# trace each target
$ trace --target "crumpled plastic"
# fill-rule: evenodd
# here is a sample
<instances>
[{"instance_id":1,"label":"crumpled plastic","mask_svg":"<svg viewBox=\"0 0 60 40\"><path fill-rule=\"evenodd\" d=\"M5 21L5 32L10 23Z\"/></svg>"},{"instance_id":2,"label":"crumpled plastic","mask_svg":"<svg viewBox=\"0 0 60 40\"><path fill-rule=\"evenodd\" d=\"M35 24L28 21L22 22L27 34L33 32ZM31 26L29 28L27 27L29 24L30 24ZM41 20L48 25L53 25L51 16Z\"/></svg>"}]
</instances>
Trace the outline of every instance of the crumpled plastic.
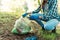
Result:
<instances>
[{"instance_id":1,"label":"crumpled plastic","mask_svg":"<svg viewBox=\"0 0 60 40\"><path fill-rule=\"evenodd\" d=\"M26 17L25 18L21 17L20 18L16 20L14 27L12 30L12 33L18 34L22 34L33 33L38 29L36 23L33 22ZM35 24L35 25L34 26L34 24Z\"/></svg>"}]
</instances>

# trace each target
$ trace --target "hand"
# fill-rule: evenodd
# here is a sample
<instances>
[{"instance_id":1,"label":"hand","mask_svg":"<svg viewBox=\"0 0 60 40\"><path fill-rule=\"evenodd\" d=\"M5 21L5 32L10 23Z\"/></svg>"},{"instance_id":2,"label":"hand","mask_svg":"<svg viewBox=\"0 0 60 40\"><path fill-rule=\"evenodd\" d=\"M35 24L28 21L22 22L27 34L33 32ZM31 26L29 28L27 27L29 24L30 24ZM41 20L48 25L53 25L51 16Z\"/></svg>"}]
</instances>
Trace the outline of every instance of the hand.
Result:
<instances>
[{"instance_id":1,"label":"hand","mask_svg":"<svg viewBox=\"0 0 60 40\"><path fill-rule=\"evenodd\" d=\"M43 15L42 14L38 14L34 13L36 14L31 14L29 18L30 20L41 19L43 18Z\"/></svg>"},{"instance_id":2,"label":"hand","mask_svg":"<svg viewBox=\"0 0 60 40\"><path fill-rule=\"evenodd\" d=\"M39 15L37 14L31 14L29 18L31 20L39 19Z\"/></svg>"}]
</instances>

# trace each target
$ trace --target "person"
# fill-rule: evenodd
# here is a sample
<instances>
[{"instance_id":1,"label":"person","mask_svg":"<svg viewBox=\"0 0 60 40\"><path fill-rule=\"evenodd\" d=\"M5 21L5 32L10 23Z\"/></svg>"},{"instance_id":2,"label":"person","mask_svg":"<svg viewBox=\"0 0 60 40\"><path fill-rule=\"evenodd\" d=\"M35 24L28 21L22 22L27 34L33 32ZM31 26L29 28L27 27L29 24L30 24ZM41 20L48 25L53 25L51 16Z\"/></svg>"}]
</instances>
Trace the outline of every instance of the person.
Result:
<instances>
[{"instance_id":1,"label":"person","mask_svg":"<svg viewBox=\"0 0 60 40\"><path fill-rule=\"evenodd\" d=\"M60 21L60 16L58 15L58 12L57 12L57 0L43 0L43 2L42 5L39 6L35 11L31 12L32 13L29 18L30 20L35 20L37 23L40 24L43 30L45 30L44 26L49 26L49 27L46 27L49 30L49 28L51 28L50 30L52 30L52 32L54 32L55 33L56 32L56 25L59 23L58 21ZM41 14L39 12L41 10L41 8L43 9L43 13ZM42 21L48 22L46 23L47 25L44 25L42 22ZM54 24L52 26L50 26L49 21L51 24ZM54 27L53 30L52 27ZM51 20L53 20L52 22ZM41 21L41 20L43 20ZM54 21L56 21L54 22ZM55 22L57 22L55 23ZM28 14L28 13L27 13ZM55 27L54 26L55 26Z\"/></svg>"}]
</instances>

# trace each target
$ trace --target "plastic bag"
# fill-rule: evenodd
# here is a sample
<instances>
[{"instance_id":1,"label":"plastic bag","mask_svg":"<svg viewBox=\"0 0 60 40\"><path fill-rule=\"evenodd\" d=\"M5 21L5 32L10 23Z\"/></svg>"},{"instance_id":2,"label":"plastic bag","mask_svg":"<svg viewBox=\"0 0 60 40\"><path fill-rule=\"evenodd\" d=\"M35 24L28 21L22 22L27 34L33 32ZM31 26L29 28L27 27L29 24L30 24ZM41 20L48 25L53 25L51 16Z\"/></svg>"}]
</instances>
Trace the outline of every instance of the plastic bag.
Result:
<instances>
[{"instance_id":1,"label":"plastic bag","mask_svg":"<svg viewBox=\"0 0 60 40\"><path fill-rule=\"evenodd\" d=\"M37 31L35 30L38 30L40 26L34 21L29 20L27 17L23 17L21 16L20 18L16 20L14 27L12 30L12 33L19 34L33 33Z\"/></svg>"},{"instance_id":2,"label":"plastic bag","mask_svg":"<svg viewBox=\"0 0 60 40\"><path fill-rule=\"evenodd\" d=\"M12 33L21 34L25 34L29 32L30 32L31 28L29 25L30 21L27 19L22 17L18 19L15 23L14 27L12 31Z\"/></svg>"}]
</instances>

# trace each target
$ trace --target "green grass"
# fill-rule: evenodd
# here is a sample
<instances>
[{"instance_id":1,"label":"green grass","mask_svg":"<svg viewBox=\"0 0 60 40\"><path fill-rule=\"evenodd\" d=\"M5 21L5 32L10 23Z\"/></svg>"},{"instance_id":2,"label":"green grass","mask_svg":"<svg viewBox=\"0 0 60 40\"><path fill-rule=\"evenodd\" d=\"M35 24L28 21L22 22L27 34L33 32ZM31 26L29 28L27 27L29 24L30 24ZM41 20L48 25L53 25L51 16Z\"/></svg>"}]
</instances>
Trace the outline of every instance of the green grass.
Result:
<instances>
[{"instance_id":1,"label":"green grass","mask_svg":"<svg viewBox=\"0 0 60 40\"><path fill-rule=\"evenodd\" d=\"M41 37L42 37L46 40L55 40L56 36L56 34L45 31L44 33L43 31L40 33Z\"/></svg>"},{"instance_id":2,"label":"green grass","mask_svg":"<svg viewBox=\"0 0 60 40\"><path fill-rule=\"evenodd\" d=\"M0 34L2 34L2 35L8 30L10 33L11 31L14 26L15 20L21 16L22 15L20 15L13 13L9 13L5 12L1 13L0 11ZM45 31L44 32L41 30L39 30L39 36L45 40L55 40L56 36L59 36L57 35L56 34ZM57 30L57 33L60 34L60 30Z\"/></svg>"},{"instance_id":3,"label":"green grass","mask_svg":"<svg viewBox=\"0 0 60 40\"><path fill-rule=\"evenodd\" d=\"M7 31L11 31L14 26L14 24L15 20L19 17L15 14L13 16L13 13L9 14L11 13L4 12L0 12L0 34L2 34Z\"/></svg>"},{"instance_id":4,"label":"green grass","mask_svg":"<svg viewBox=\"0 0 60 40\"><path fill-rule=\"evenodd\" d=\"M55 33L50 32L52 31L48 32L50 31L42 31L41 28L38 32L39 36L44 40L55 40L57 36L57 34Z\"/></svg>"}]
</instances>

